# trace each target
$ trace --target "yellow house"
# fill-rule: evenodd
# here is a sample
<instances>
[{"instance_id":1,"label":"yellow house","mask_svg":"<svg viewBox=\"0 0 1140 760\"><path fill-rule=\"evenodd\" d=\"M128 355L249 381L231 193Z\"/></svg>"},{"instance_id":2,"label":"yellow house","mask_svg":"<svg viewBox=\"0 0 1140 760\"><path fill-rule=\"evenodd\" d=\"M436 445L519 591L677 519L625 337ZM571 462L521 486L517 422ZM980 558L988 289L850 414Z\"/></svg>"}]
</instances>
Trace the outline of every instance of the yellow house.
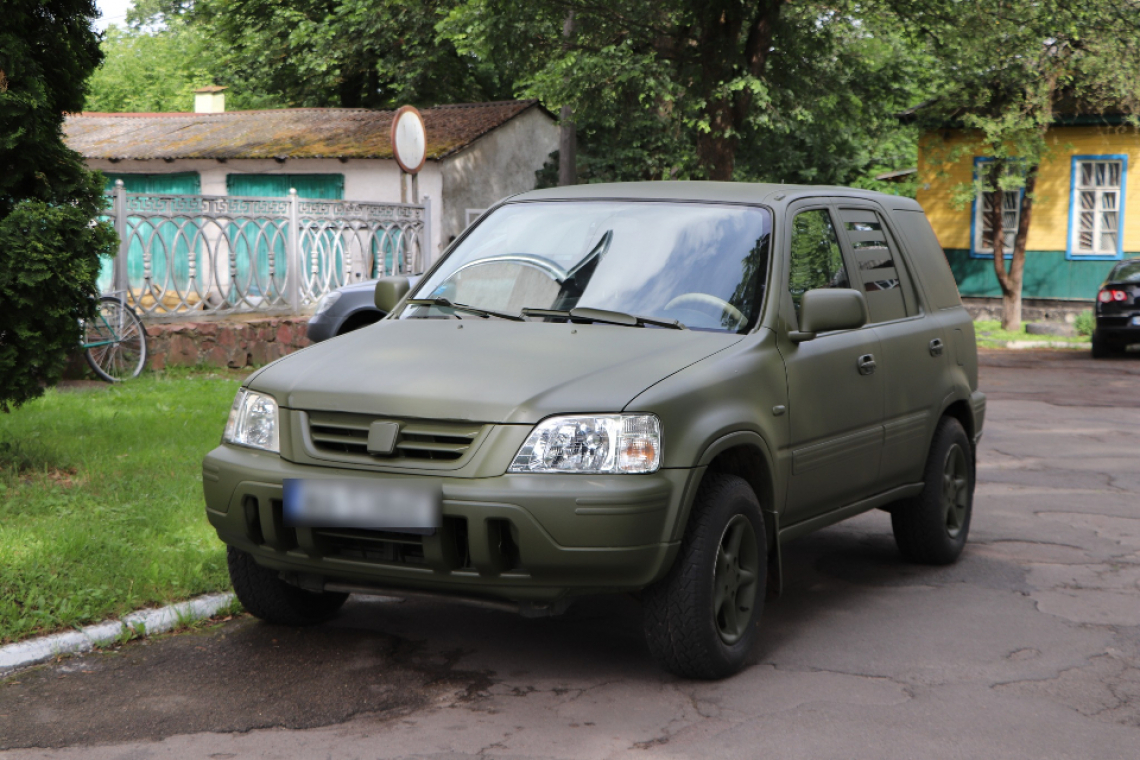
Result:
<instances>
[{"instance_id":1,"label":"yellow house","mask_svg":"<svg viewBox=\"0 0 1140 760\"><path fill-rule=\"evenodd\" d=\"M1080 116L1063 118L1046 134L1049 150L1040 167L1027 242L1023 298L1094 300L1098 287L1116 260L1140 256L1140 177L1134 176L1140 154L1140 133L1113 116ZM977 137L961 130L943 129L926 132L919 143L917 200L922 204L945 251L963 296L984 297L1001 296L993 266L993 242L986 212L997 193L980 193L963 209L952 202L956 191L971 183L987 162L974 147ZM1003 193L1004 249L1009 256L1018 222L1020 190Z\"/></svg>"}]
</instances>

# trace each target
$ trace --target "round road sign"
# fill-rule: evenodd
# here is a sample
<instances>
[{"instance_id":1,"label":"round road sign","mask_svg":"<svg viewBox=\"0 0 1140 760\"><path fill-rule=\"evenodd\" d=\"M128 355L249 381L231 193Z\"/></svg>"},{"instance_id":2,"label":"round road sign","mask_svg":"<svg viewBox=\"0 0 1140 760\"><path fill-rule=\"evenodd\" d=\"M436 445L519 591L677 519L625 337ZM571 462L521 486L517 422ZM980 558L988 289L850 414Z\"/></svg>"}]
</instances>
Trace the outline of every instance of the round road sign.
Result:
<instances>
[{"instance_id":1,"label":"round road sign","mask_svg":"<svg viewBox=\"0 0 1140 760\"><path fill-rule=\"evenodd\" d=\"M403 171L414 174L420 171L426 159L426 132L422 115L415 107L406 105L398 109L392 123L391 142L395 159Z\"/></svg>"}]
</instances>

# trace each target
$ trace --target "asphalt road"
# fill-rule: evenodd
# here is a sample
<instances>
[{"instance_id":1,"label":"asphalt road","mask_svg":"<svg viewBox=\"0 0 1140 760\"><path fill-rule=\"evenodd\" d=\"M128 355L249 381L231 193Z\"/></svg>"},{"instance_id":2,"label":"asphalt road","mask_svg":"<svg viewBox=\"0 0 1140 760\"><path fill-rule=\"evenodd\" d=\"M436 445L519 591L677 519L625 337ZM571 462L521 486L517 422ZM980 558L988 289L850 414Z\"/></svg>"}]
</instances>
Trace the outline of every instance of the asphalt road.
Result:
<instances>
[{"instance_id":1,"label":"asphalt road","mask_svg":"<svg viewBox=\"0 0 1140 760\"><path fill-rule=\"evenodd\" d=\"M949 568L915 567L898 559L886 513L872 512L786 546L787 584L782 598L769 600L752 668L720 684L682 681L658 672L642 643L638 603L626 597L583 600L561 619L537 620L443 603L359 599L336 622L308 630L278 629L246 619L32 669L0 683L0 747L5 758L495 758L1098 758L1140 758L1140 355L1094 363L1082 352L1009 352L984 355L981 385L990 395L970 544L959 563Z\"/></svg>"}]
</instances>

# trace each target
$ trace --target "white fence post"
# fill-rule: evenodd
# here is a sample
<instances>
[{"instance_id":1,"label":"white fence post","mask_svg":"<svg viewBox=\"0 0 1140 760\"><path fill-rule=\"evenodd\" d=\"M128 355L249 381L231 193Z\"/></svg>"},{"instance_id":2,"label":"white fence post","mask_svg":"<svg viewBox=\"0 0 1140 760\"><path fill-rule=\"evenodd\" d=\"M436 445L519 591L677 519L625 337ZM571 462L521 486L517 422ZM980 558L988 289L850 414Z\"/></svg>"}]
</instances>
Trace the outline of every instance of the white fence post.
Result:
<instances>
[{"instance_id":1,"label":"white fence post","mask_svg":"<svg viewBox=\"0 0 1140 760\"><path fill-rule=\"evenodd\" d=\"M431 264L434 257L431 245L431 225L432 221L431 206L431 196L424 196L421 201L424 210L423 217L423 229L421 234L420 247L420 259L418 269L415 273L417 274L426 271Z\"/></svg>"},{"instance_id":2,"label":"white fence post","mask_svg":"<svg viewBox=\"0 0 1140 760\"><path fill-rule=\"evenodd\" d=\"M293 314L299 313L301 300L301 261L299 201L296 189L292 187L289 191L288 230L286 246L286 277L285 286L287 303Z\"/></svg>"},{"instance_id":3,"label":"white fence post","mask_svg":"<svg viewBox=\"0 0 1140 760\"><path fill-rule=\"evenodd\" d=\"M129 250L129 235L125 188L123 180L115 180L114 191L114 226L120 241L112 272L112 290L121 292L129 290L129 276L127 266L127 261ZM131 295L127 292L127 301Z\"/></svg>"}]
</instances>

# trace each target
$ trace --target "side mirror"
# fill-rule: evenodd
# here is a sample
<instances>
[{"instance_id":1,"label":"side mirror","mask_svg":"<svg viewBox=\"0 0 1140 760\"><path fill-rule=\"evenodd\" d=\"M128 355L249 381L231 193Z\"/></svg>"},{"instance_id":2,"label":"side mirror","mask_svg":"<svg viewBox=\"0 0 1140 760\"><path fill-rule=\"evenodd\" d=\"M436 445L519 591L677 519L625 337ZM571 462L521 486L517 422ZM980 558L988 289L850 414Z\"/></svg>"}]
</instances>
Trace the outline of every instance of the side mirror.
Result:
<instances>
[{"instance_id":1,"label":"side mirror","mask_svg":"<svg viewBox=\"0 0 1140 760\"><path fill-rule=\"evenodd\" d=\"M806 291L802 294L799 316L800 331L789 332L789 339L796 343L813 340L819 332L860 328L868 319L865 299L859 291L847 288L827 288Z\"/></svg>"},{"instance_id":2,"label":"side mirror","mask_svg":"<svg viewBox=\"0 0 1140 760\"><path fill-rule=\"evenodd\" d=\"M390 314L410 290L410 283L407 276L390 276L381 278L377 282L374 297L375 306L385 314Z\"/></svg>"}]
</instances>

